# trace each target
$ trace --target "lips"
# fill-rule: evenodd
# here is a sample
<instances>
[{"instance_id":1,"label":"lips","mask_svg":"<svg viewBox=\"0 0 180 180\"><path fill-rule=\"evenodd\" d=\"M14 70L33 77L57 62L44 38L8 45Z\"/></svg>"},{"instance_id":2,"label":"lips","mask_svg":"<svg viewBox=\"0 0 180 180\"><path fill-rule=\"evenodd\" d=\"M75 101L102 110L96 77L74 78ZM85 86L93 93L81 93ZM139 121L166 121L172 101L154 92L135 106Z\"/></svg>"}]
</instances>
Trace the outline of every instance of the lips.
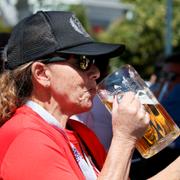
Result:
<instances>
[{"instance_id":1,"label":"lips","mask_svg":"<svg viewBox=\"0 0 180 180\"><path fill-rule=\"evenodd\" d=\"M97 93L97 89L95 88L91 88L87 91L91 93L89 94L95 95Z\"/></svg>"}]
</instances>

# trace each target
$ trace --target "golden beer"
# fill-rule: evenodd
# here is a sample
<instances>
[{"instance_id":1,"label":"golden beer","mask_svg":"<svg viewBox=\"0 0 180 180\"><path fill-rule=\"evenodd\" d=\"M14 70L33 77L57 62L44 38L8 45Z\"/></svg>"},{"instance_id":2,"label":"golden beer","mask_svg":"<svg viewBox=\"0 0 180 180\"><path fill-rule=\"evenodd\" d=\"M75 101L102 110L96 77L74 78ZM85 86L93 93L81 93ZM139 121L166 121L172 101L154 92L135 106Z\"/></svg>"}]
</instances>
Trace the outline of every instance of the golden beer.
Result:
<instances>
[{"instance_id":1,"label":"golden beer","mask_svg":"<svg viewBox=\"0 0 180 180\"><path fill-rule=\"evenodd\" d=\"M178 137L180 133L179 129L170 116L164 108L158 103L156 104L144 104L145 110L149 113L150 117L150 124L145 132L144 136L140 139L137 142L136 147L137 149L144 158L148 158L152 156L164 148L168 145ZM112 102L108 101L103 101L106 107L111 111L112 109Z\"/></svg>"}]
</instances>

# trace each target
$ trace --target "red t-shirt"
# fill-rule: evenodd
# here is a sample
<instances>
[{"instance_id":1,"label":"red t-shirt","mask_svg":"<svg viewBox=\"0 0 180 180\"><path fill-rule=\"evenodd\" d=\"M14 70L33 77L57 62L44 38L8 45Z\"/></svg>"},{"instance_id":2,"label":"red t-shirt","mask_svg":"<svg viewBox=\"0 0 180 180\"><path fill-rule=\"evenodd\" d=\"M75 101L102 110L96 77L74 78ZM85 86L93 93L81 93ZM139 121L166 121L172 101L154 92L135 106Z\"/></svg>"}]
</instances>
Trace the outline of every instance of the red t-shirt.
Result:
<instances>
[{"instance_id":1,"label":"red t-shirt","mask_svg":"<svg viewBox=\"0 0 180 180\"><path fill-rule=\"evenodd\" d=\"M61 133L55 128L46 122L36 113L30 108L26 106L21 106L16 112L14 116L3 125L0 129L0 178L7 180L57 180L61 179L66 180L81 180L85 179L76 161L67 141ZM79 144L79 139L75 131L65 130L71 142L75 145L77 149L81 152Z\"/></svg>"}]
</instances>

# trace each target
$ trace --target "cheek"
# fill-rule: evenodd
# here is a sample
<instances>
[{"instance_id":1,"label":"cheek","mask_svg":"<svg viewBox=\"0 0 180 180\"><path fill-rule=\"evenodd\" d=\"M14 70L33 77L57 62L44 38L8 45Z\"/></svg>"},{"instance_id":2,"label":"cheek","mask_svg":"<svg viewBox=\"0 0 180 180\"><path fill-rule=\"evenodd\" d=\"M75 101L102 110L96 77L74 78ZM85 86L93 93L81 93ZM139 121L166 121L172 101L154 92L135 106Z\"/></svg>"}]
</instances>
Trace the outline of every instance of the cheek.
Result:
<instances>
[{"instance_id":1,"label":"cheek","mask_svg":"<svg viewBox=\"0 0 180 180\"><path fill-rule=\"evenodd\" d=\"M71 107L71 109L75 107L82 110L83 109L89 109L92 105L92 98L88 91L87 93L87 88L86 86L87 82L86 82L88 79L87 80L83 78L80 74L75 71L70 71L67 67L65 72L65 70L61 68L61 71L56 71L57 74L53 74L53 75L51 78L51 91L52 95L56 101L61 102L63 102L63 106L67 106Z\"/></svg>"},{"instance_id":2,"label":"cheek","mask_svg":"<svg viewBox=\"0 0 180 180\"><path fill-rule=\"evenodd\" d=\"M59 79L57 78L56 80L52 81L51 88L52 86L52 91L57 94L61 94L63 95L68 94L66 95L71 95L74 90L75 92L75 88L74 84L71 84L74 82L70 80L72 79L59 78Z\"/></svg>"},{"instance_id":3,"label":"cheek","mask_svg":"<svg viewBox=\"0 0 180 180\"><path fill-rule=\"evenodd\" d=\"M80 94L82 91L81 86L83 86L83 80L75 74L74 76L72 73L65 72L65 73L58 76L53 76L53 78L51 80L51 89L53 94L57 96L63 96L67 98L72 100L76 98L78 98L78 93Z\"/></svg>"}]
</instances>

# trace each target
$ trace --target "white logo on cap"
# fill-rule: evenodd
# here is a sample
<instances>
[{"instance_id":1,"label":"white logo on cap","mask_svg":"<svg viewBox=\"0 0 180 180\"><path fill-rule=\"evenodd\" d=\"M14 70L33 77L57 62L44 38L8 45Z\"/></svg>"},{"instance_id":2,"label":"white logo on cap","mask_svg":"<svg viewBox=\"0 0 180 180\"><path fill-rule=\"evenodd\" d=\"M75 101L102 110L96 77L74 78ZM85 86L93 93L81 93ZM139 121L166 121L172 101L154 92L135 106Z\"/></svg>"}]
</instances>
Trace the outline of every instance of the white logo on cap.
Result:
<instances>
[{"instance_id":1,"label":"white logo on cap","mask_svg":"<svg viewBox=\"0 0 180 180\"><path fill-rule=\"evenodd\" d=\"M80 22L76 17L77 16L73 15L72 16L70 19L70 23L72 27L73 27L75 31L85 36L86 37L90 37L90 36L85 30Z\"/></svg>"}]
</instances>

